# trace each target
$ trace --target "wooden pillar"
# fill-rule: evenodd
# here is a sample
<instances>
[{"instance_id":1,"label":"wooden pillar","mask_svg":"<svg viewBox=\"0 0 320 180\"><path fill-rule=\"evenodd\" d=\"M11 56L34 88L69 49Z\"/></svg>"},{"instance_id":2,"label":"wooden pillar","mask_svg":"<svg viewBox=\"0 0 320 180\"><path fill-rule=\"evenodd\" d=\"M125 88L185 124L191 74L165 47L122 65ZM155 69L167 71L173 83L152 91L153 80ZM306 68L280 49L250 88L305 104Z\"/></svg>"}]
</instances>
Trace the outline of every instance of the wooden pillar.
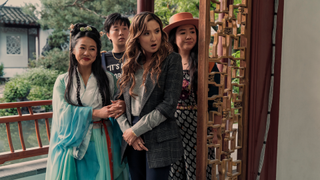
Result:
<instances>
[{"instance_id":1,"label":"wooden pillar","mask_svg":"<svg viewBox=\"0 0 320 180\"><path fill-rule=\"evenodd\" d=\"M208 73L207 69L208 69L207 57L209 53L209 46L208 46L210 39L206 37L210 34L210 25L209 20L210 10L210 1L204 0L200 0L200 7L201 11L199 11L199 32L203 32L199 34L199 53L198 51L199 62L203 62L198 64L198 69L204 69L204 71L198 71L198 102L208 102L208 90L207 81L206 77L208 77ZM197 127L197 157L196 162L197 166L196 173L196 179L202 180L206 179L206 162L207 160L204 155L206 154L206 146L207 142L206 138L207 134L206 123L207 115L208 103L198 103L198 115L197 120L198 118Z\"/></svg>"},{"instance_id":2,"label":"wooden pillar","mask_svg":"<svg viewBox=\"0 0 320 180\"><path fill-rule=\"evenodd\" d=\"M145 11L154 12L154 0L137 0L137 14L138 14Z\"/></svg>"}]
</instances>

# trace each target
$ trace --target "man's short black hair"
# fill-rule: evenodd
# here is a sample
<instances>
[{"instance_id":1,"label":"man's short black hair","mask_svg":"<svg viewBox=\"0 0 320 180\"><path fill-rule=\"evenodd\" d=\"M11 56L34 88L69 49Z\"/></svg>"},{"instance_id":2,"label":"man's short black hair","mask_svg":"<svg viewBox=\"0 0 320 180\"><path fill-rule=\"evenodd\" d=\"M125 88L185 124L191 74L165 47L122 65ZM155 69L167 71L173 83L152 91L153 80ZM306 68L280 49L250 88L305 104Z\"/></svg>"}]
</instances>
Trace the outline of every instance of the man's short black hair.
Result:
<instances>
[{"instance_id":1,"label":"man's short black hair","mask_svg":"<svg viewBox=\"0 0 320 180\"><path fill-rule=\"evenodd\" d=\"M130 22L128 18L123 16L120 15L122 14L117 13L113 13L109 15L108 16L105 21L104 24L104 29L106 33L109 33L111 26L115 24L117 22L119 22L121 26L122 24L128 26L129 29L130 25Z\"/></svg>"}]
</instances>

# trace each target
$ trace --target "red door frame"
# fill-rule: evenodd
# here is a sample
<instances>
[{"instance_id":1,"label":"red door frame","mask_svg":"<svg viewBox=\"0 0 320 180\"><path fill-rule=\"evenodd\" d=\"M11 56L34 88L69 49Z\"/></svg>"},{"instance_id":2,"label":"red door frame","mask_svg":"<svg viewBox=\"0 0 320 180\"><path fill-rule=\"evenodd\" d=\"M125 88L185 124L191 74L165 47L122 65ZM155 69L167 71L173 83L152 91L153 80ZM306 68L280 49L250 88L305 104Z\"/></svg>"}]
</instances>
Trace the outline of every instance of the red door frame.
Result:
<instances>
[{"instance_id":1,"label":"red door frame","mask_svg":"<svg viewBox=\"0 0 320 180\"><path fill-rule=\"evenodd\" d=\"M263 167L260 176L260 180L275 180L276 177L278 132L279 112L280 79L281 67L282 35L282 33L284 0L279 0L277 16L276 45L272 44L272 36L274 13L274 1L254 0L252 3L251 38L250 55L251 59L250 63L249 106L248 140L247 179L250 180L255 180L258 174L258 170L260 158L266 126L267 114L270 113L271 119L270 126L266 148ZM273 102L271 112L268 112L268 104L269 92L271 73L270 69L272 64L272 52L273 46L275 46L274 83ZM147 11L154 12L154 0L137 0L137 12Z\"/></svg>"}]
</instances>

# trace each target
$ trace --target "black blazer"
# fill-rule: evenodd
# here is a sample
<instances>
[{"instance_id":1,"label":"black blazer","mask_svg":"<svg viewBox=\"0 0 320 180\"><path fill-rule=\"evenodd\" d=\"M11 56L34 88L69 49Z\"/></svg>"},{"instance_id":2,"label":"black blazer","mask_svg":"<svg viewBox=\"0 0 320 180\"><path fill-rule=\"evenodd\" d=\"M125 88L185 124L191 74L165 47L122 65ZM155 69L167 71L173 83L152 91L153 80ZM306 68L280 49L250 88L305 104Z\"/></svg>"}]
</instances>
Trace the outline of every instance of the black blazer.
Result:
<instances>
[{"instance_id":1,"label":"black blazer","mask_svg":"<svg viewBox=\"0 0 320 180\"><path fill-rule=\"evenodd\" d=\"M179 54L173 52L163 61L161 69L162 70L158 80L154 84L149 74L146 79L145 84L146 91L143 96L141 106L140 118L156 109L167 118L166 120L150 131L149 131L142 135L145 145L148 149L147 153L147 157L149 168L157 168L167 166L181 159L183 153L183 149L181 137L174 115L178 101L179 100L182 88L183 75L181 57ZM131 87L131 83L128 84L120 98L124 100L126 105L126 116L130 125L132 125L131 104L131 97L129 93L129 88ZM125 151L127 147L127 144L123 139L121 148L122 160L125 155ZM155 80L157 75L154 75Z\"/></svg>"}]
</instances>

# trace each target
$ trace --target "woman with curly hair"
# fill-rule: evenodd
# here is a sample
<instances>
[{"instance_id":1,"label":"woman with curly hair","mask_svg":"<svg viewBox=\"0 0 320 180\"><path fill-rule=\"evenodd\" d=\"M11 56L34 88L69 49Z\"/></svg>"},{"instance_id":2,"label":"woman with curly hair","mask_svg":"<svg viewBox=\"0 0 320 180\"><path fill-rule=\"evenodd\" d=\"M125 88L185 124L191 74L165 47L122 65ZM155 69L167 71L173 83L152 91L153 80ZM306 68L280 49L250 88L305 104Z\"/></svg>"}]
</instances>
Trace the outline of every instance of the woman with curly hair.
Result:
<instances>
[{"instance_id":1,"label":"woman with curly hair","mask_svg":"<svg viewBox=\"0 0 320 180\"><path fill-rule=\"evenodd\" d=\"M130 172L132 180L160 180L167 179L169 174L170 164L178 160L183 155L183 149L181 139L177 125L175 121L174 114L181 91L182 83L182 69L181 58L179 54L172 52L168 43L166 34L162 29L162 22L157 16L150 12L143 12L135 16L130 27L130 33L126 44L125 59L121 76L119 80L119 92L118 97L125 100L126 108L126 113L119 117L117 120L122 131L124 140L122 144L122 156L127 157Z\"/></svg>"},{"instance_id":2,"label":"woman with curly hair","mask_svg":"<svg viewBox=\"0 0 320 180\"><path fill-rule=\"evenodd\" d=\"M125 163L121 164L120 150L122 133L116 121L112 117L118 117L123 111L119 104L112 104L111 100L116 91L116 82L114 76L109 72L105 72L101 66L101 57L99 54L101 48L100 35L96 28L85 24L78 24L70 26L70 62L68 72L59 76L55 83L53 91L53 114L51 134L46 175L46 180L82 180L129 180L128 171ZM122 107L126 106L123 102Z\"/></svg>"}]
</instances>

